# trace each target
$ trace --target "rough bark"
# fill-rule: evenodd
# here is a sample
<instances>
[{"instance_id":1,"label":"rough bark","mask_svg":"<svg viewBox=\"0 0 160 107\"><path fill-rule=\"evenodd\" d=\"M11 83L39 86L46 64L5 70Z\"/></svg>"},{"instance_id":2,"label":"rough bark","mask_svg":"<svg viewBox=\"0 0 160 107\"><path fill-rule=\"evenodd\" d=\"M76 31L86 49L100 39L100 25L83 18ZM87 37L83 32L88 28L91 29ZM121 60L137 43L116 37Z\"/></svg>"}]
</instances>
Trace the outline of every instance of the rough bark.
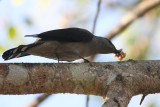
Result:
<instances>
[{"instance_id":1,"label":"rough bark","mask_svg":"<svg viewBox=\"0 0 160 107\"><path fill-rule=\"evenodd\" d=\"M156 93L160 92L160 60L154 61L140 61L128 60L130 61L118 62L96 63L87 64L89 63L64 63L56 64L52 63L38 64L33 63L11 64L5 63L0 65L0 94L23 94L46 93L71 93L91 95L95 95L103 97L105 100L101 107L110 107L111 104L114 107L126 107L129 102L132 96L139 94L147 94Z\"/></svg>"}]
</instances>

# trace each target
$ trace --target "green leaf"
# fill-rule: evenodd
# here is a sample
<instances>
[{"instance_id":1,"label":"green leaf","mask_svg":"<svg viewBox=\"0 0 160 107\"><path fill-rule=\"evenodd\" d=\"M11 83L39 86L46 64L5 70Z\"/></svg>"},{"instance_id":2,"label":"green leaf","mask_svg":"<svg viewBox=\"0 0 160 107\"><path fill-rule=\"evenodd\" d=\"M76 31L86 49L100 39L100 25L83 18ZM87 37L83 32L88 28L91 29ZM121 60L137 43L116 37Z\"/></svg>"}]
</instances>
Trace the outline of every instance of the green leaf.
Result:
<instances>
[{"instance_id":1,"label":"green leaf","mask_svg":"<svg viewBox=\"0 0 160 107\"><path fill-rule=\"evenodd\" d=\"M10 26L8 30L9 38L12 39L16 37L16 31L15 27L11 26Z\"/></svg>"},{"instance_id":2,"label":"green leaf","mask_svg":"<svg viewBox=\"0 0 160 107\"><path fill-rule=\"evenodd\" d=\"M4 47L0 46L0 52L4 52L5 48L4 50Z\"/></svg>"}]
</instances>

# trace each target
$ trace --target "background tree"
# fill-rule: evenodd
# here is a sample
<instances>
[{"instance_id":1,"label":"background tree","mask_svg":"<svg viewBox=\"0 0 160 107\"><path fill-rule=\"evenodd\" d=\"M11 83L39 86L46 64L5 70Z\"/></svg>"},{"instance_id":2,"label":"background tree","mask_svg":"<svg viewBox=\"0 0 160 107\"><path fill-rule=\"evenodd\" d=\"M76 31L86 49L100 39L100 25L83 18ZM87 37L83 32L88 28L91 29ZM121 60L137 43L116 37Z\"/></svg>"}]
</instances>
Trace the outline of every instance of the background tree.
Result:
<instances>
[{"instance_id":1,"label":"background tree","mask_svg":"<svg viewBox=\"0 0 160 107\"><path fill-rule=\"evenodd\" d=\"M97 0L72 0L68 1L60 0L42 0L31 2L32 1L14 0L10 1L0 1L1 8L0 27L0 32L1 36L0 43L0 50L1 54L5 50L12 47L29 42L35 41L33 39L27 38L23 39L23 35L35 33L57 28L60 28L73 26L82 27L88 29L92 29L92 23L94 19L97 4ZM158 34L159 34L158 30L159 22L159 6L151 11L147 12L144 16L138 19L132 23L130 27L128 27L120 34L115 34L120 36L117 36L113 41L116 46L120 48L123 47L127 54L127 59L158 59L160 51L159 52L160 45L158 45L159 38ZM122 0L115 1L107 1L103 0L102 3L100 15L99 20L98 18L97 28L95 32L96 35L105 35L113 29L115 25L117 25L122 16L128 13L129 10L133 10L140 3L144 0L136 0L134 1L126 0L125 4ZM109 59L110 56L98 55L94 61L101 61L103 62L115 60L116 59ZM53 60L49 60L44 58L32 57L36 59L32 62L53 62ZM27 60L30 58L22 58L20 59L16 59L7 62L20 62L23 60L29 62L32 60ZM139 98L138 102L140 100L140 96ZM52 99L53 101L56 99Z\"/></svg>"}]
</instances>

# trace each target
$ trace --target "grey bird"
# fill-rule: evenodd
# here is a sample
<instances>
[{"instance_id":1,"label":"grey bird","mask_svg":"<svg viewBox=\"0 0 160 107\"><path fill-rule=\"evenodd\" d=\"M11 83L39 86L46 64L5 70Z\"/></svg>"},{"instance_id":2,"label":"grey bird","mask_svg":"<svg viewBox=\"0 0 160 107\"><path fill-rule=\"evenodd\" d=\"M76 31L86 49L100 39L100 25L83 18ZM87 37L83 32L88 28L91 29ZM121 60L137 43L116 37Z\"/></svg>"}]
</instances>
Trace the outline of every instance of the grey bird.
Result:
<instances>
[{"instance_id":1,"label":"grey bird","mask_svg":"<svg viewBox=\"0 0 160 107\"><path fill-rule=\"evenodd\" d=\"M53 30L45 32L38 34L30 35L26 35L26 37L34 37L39 38L37 41L31 44L25 45L21 45L15 48L5 51L2 56L4 60L9 60L9 59L21 57L29 55L34 55L49 58L58 60L58 62L61 61L73 61L78 59L82 59L86 62L90 62L84 57L86 57L97 54L105 54L114 53L120 55L120 51L116 49L112 42L108 39L103 37L99 37L94 35L90 32L87 30L80 28L68 28L64 29L61 29Z\"/></svg>"}]
</instances>

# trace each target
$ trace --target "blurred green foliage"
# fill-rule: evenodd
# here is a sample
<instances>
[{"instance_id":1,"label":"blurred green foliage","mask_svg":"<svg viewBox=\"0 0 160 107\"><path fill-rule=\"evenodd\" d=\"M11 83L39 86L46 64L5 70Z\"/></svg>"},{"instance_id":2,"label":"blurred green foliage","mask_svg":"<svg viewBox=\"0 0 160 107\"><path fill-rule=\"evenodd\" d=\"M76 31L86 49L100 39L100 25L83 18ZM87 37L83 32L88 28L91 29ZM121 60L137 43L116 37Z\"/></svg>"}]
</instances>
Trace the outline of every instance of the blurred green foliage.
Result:
<instances>
[{"instance_id":1,"label":"blurred green foliage","mask_svg":"<svg viewBox=\"0 0 160 107\"><path fill-rule=\"evenodd\" d=\"M135 34L131 34L131 35L126 37L126 40L127 44L134 45L134 44L136 40L136 35Z\"/></svg>"},{"instance_id":2,"label":"blurred green foliage","mask_svg":"<svg viewBox=\"0 0 160 107\"><path fill-rule=\"evenodd\" d=\"M5 51L5 48L4 47L0 45L0 53Z\"/></svg>"},{"instance_id":3,"label":"blurred green foliage","mask_svg":"<svg viewBox=\"0 0 160 107\"><path fill-rule=\"evenodd\" d=\"M16 37L17 31L16 33L16 28L14 26L10 26L8 30L8 35L10 39L12 39Z\"/></svg>"},{"instance_id":4,"label":"blurred green foliage","mask_svg":"<svg viewBox=\"0 0 160 107\"><path fill-rule=\"evenodd\" d=\"M155 102L152 102L152 103L147 106L149 107L155 107Z\"/></svg>"},{"instance_id":5,"label":"blurred green foliage","mask_svg":"<svg viewBox=\"0 0 160 107\"><path fill-rule=\"evenodd\" d=\"M145 60L147 58L149 46L149 36L142 34L141 34L137 31L140 31L136 28L138 28L137 25L139 24L135 24L134 27L135 28L129 29L124 33L125 37L124 38L124 42L127 49L126 53L127 53L126 59L132 59L141 60ZM137 32L134 31L136 30Z\"/></svg>"},{"instance_id":6,"label":"blurred green foliage","mask_svg":"<svg viewBox=\"0 0 160 107\"><path fill-rule=\"evenodd\" d=\"M77 0L80 2L85 2L89 0L87 0Z\"/></svg>"}]
</instances>

